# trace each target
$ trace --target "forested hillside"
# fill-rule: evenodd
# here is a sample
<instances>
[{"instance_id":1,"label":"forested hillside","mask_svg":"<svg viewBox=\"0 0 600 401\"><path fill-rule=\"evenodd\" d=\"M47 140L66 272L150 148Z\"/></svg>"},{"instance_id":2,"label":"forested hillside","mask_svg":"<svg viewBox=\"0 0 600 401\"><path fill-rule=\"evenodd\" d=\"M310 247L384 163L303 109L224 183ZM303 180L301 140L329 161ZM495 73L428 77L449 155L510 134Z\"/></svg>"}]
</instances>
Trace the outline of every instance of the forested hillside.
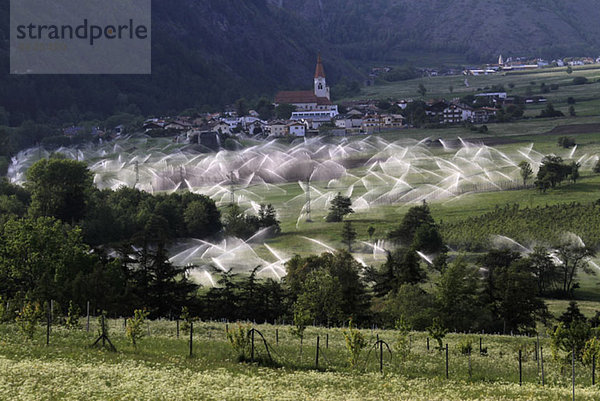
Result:
<instances>
[{"instance_id":1,"label":"forested hillside","mask_svg":"<svg viewBox=\"0 0 600 401\"><path fill-rule=\"evenodd\" d=\"M600 16L600 10L594 0L561 1L557 0L501 0L494 2L470 0L368 0L173 0L168 2L155 0L153 4L153 76L141 76L10 76L8 54L9 1L0 2L0 106L8 111L13 126L31 118L43 124L53 120L62 123L75 123L82 119L102 118L122 111L143 115L176 113L188 108L215 109L242 97L256 99L263 95L270 96L280 88L304 88L310 85L316 54L319 50L323 53L330 84L334 85L343 79L360 80L366 71L358 69L381 62L398 63L417 59L421 52L456 53L466 62L494 59L498 54L554 56L596 55L600 48L600 28L596 23Z\"/></svg>"}]
</instances>

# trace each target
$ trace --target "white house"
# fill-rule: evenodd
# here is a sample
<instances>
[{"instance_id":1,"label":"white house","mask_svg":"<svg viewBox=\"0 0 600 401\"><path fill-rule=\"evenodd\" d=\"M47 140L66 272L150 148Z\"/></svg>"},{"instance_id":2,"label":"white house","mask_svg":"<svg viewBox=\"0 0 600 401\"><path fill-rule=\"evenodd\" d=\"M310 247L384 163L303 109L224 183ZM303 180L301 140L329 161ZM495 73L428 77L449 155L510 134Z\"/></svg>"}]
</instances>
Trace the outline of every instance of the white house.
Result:
<instances>
[{"instance_id":1,"label":"white house","mask_svg":"<svg viewBox=\"0 0 600 401\"><path fill-rule=\"evenodd\" d=\"M448 124L460 123L466 121L471 121L473 116L473 109L469 106L457 104L451 104L444 110L443 115L443 123Z\"/></svg>"},{"instance_id":2,"label":"white house","mask_svg":"<svg viewBox=\"0 0 600 401\"><path fill-rule=\"evenodd\" d=\"M282 121L273 121L267 126L267 130L269 131L271 136L276 137L282 137L287 135L289 131L288 130L288 125L286 122Z\"/></svg>"},{"instance_id":3,"label":"white house","mask_svg":"<svg viewBox=\"0 0 600 401\"><path fill-rule=\"evenodd\" d=\"M289 135L297 137L305 137L306 133L306 126L303 124L299 122L294 122L287 125Z\"/></svg>"}]
</instances>

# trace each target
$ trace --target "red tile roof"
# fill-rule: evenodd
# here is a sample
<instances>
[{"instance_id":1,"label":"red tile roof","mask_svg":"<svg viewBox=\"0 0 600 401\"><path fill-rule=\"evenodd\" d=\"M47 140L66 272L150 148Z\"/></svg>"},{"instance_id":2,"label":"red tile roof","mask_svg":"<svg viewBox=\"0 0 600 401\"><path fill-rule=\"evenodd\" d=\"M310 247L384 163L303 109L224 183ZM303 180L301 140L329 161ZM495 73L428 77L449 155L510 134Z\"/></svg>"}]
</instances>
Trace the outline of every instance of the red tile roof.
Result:
<instances>
[{"instance_id":1,"label":"red tile roof","mask_svg":"<svg viewBox=\"0 0 600 401\"><path fill-rule=\"evenodd\" d=\"M275 98L275 104L293 104L310 103L320 105L330 105L332 104L330 100L324 97L317 97L313 91L282 91L277 94Z\"/></svg>"}]
</instances>

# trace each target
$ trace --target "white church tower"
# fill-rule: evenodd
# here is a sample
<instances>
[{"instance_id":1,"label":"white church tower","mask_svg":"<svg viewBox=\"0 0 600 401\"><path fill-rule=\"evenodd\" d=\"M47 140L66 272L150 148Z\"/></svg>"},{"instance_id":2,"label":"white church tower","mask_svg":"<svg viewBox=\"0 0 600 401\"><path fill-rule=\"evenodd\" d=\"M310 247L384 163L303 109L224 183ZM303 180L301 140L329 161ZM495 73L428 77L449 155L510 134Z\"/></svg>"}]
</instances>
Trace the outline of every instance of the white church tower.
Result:
<instances>
[{"instance_id":1,"label":"white church tower","mask_svg":"<svg viewBox=\"0 0 600 401\"><path fill-rule=\"evenodd\" d=\"M319 53L316 69L314 81L314 92L317 97L330 99L330 88L326 84L326 78L322 61L320 54Z\"/></svg>"}]
</instances>

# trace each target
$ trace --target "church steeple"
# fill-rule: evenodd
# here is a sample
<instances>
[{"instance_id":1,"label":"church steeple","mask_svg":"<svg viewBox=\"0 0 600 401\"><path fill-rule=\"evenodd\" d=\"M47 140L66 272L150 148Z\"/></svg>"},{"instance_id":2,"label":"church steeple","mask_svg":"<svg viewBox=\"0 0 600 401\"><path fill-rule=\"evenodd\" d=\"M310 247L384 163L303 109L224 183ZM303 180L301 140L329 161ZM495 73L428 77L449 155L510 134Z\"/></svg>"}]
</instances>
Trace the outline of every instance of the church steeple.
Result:
<instances>
[{"instance_id":1,"label":"church steeple","mask_svg":"<svg viewBox=\"0 0 600 401\"><path fill-rule=\"evenodd\" d=\"M318 57L315 74L314 83L314 92L317 97L326 98L330 100L330 89L327 87L325 73L322 61L321 55L319 53Z\"/></svg>"},{"instance_id":2,"label":"church steeple","mask_svg":"<svg viewBox=\"0 0 600 401\"><path fill-rule=\"evenodd\" d=\"M319 52L317 63L315 75L315 79L320 78L326 78L323 65L322 63L322 59L320 54Z\"/></svg>"}]
</instances>

